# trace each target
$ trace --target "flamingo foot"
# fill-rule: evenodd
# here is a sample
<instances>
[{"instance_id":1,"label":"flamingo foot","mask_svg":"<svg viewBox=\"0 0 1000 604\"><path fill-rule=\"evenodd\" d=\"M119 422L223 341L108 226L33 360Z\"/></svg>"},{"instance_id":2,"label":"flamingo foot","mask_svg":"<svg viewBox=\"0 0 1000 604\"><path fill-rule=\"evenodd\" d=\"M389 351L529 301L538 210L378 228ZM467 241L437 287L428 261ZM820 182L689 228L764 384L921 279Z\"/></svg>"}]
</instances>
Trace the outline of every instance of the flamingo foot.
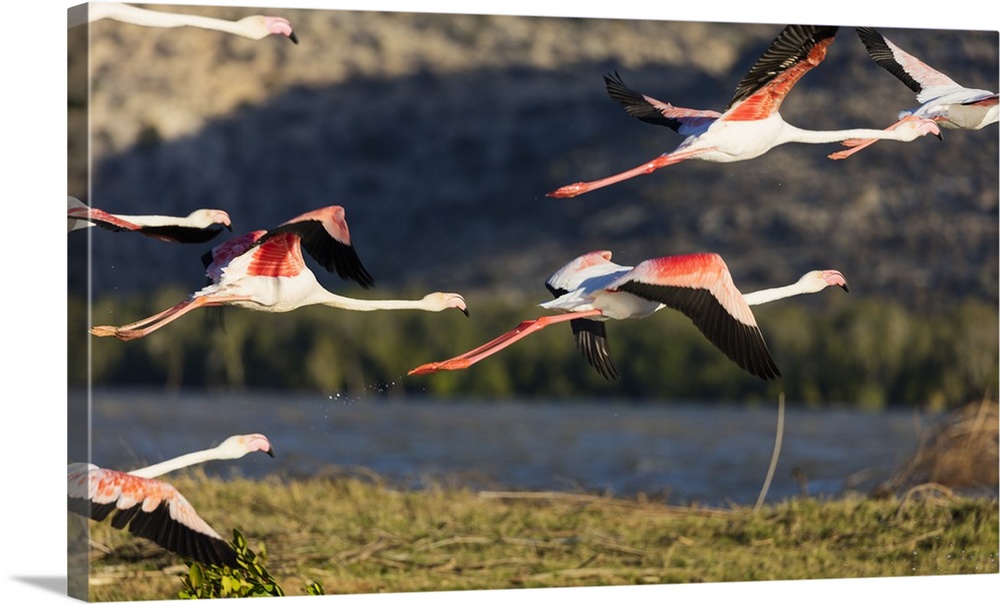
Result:
<instances>
[{"instance_id":1,"label":"flamingo foot","mask_svg":"<svg viewBox=\"0 0 1000 604\"><path fill-rule=\"evenodd\" d=\"M117 336L119 330L118 327L104 325L106 326L98 326L92 327L89 331L92 335L100 337Z\"/></svg>"},{"instance_id":2,"label":"flamingo foot","mask_svg":"<svg viewBox=\"0 0 1000 604\"><path fill-rule=\"evenodd\" d=\"M427 363L409 371L406 375L420 375L434 373L445 370L459 370L467 368L472 364L468 359L462 358L445 361Z\"/></svg>"},{"instance_id":3,"label":"flamingo foot","mask_svg":"<svg viewBox=\"0 0 1000 604\"><path fill-rule=\"evenodd\" d=\"M140 338L146 334L142 330L128 329L124 329L120 327L110 326L96 326L91 328L90 333L95 336L102 337L113 336L122 341L130 341Z\"/></svg>"},{"instance_id":4,"label":"flamingo foot","mask_svg":"<svg viewBox=\"0 0 1000 604\"><path fill-rule=\"evenodd\" d=\"M590 190L589 183L583 182L576 183L564 186L556 190L546 194L547 197L560 198L568 198L577 196Z\"/></svg>"}]
</instances>

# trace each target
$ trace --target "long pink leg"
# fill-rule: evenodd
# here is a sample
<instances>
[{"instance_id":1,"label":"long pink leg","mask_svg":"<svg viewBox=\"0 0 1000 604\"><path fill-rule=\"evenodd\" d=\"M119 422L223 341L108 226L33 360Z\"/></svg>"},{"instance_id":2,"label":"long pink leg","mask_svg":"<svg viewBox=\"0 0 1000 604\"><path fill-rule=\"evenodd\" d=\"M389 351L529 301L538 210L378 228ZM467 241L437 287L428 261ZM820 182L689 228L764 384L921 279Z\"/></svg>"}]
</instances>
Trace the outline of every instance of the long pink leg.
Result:
<instances>
[{"instance_id":1,"label":"long pink leg","mask_svg":"<svg viewBox=\"0 0 1000 604\"><path fill-rule=\"evenodd\" d=\"M205 306L213 306L222 305L236 301L250 300L250 296L203 296L182 302L168 309L141 320L122 326L96 326L90 329L90 334L101 337L112 336L124 341L134 340L145 336L171 322L190 311Z\"/></svg>"},{"instance_id":2,"label":"long pink leg","mask_svg":"<svg viewBox=\"0 0 1000 604\"><path fill-rule=\"evenodd\" d=\"M656 170L691 158L711 150L711 148L703 148L696 150L662 155L646 163L629 170L598 180L586 182L579 182L564 186L547 194L548 197L561 198L575 197L581 194L641 175L648 174Z\"/></svg>"},{"instance_id":3,"label":"long pink leg","mask_svg":"<svg viewBox=\"0 0 1000 604\"><path fill-rule=\"evenodd\" d=\"M497 352L532 333L552 324L563 322L578 318L598 315L602 313L597 309L556 315L545 316L532 320L527 320L521 323L514 329L474 349L445 361L427 363L409 371L407 375L415 375L432 373L443 370L453 370L464 369Z\"/></svg>"}]
</instances>

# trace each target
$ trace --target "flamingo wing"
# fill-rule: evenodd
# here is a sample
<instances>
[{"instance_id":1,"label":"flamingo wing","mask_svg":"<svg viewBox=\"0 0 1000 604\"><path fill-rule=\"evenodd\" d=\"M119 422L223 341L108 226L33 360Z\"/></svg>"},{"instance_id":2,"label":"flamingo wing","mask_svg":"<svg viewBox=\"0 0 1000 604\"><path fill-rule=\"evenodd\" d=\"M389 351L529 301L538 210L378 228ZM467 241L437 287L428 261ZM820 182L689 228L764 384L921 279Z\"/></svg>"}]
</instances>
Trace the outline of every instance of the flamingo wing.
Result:
<instances>
[{"instance_id":1,"label":"flamingo wing","mask_svg":"<svg viewBox=\"0 0 1000 604\"><path fill-rule=\"evenodd\" d=\"M557 298L581 287L584 281L595 274L611 273L624 268L610 261L611 251L594 251L575 258L555 272L546 282L547 289ZM617 381L620 377L613 363L607 341L605 322L584 318L569 320L578 349L590 365L608 380Z\"/></svg>"},{"instance_id":2,"label":"flamingo wing","mask_svg":"<svg viewBox=\"0 0 1000 604\"><path fill-rule=\"evenodd\" d=\"M192 506L175 487L159 480L138 477L121 472L100 468L92 464L70 464L68 478L68 510L101 522L112 514L111 525L117 529L126 529L134 535L153 541L167 550L202 563L236 567L236 555L232 547L215 532L197 513Z\"/></svg>"},{"instance_id":3,"label":"flamingo wing","mask_svg":"<svg viewBox=\"0 0 1000 604\"><path fill-rule=\"evenodd\" d=\"M872 27L857 27L856 31L864 44L871 59L905 84L917 95L920 102L924 102L952 90L963 88L948 76L934 69L897 46Z\"/></svg>"},{"instance_id":4,"label":"flamingo wing","mask_svg":"<svg viewBox=\"0 0 1000 604\"><path fill-rule=\"evenodd\" d=\"M604 378L610 381L618 381L620 377L613 363L611 354L607 341L605 322L586 319L572 319L570 323L577 345L578 349L590 365L596 369Z\"/></svg>"},{"instance_id":5,"label":"flamingo wing","mask_svg":"<svg viewBox=\"0 0 1000 604\"><path fill-rule=\"evenodd\" d=\"M765 380L780 377L780 372L772 359L749 306L735 286L723 259L715 254L695 254L691 255L663 257L644 261L609 286L608 290L626 292L647 300L655 301L684 313L709 340L739 366L753 375Z\"/></svg>"},{"instance_id":6,"label":"flamingo wing","mask_svg":"<svg viewBox=\"0 0 1000 604\"><path fill-rule=\"evenodd\" d=\"M257 230L226 241L213 247L210 251L202 255L201 259L206 271L209 284L216 283L221 279L223 269L233 260L242 255L255 246L257 242L267 231Z\"/></svg>"},{"instance_id":7,"label":"flamingo wing","mask_svg":"<svg viewBox=\"0 0 1000 604\"><path fill-rule=\"evenodd\" d=\"M727 106L721 119L732 120L758 120L777 112L783 99L804 74L816 66L825 58L826 50L838 30L837 26L790 25L785 27L737 85L735 95Z\"/></svg>"},{"instance_id":8,"label":"flamingo wing","mask_svg":"<svg viewBox=\"0 0 1000 604\"><path fill-rule=\"evenodd\" d=\"M113 231L131 231L142 230L141 226L99 209L84 206L82 207L73 207L68 210L68 218L87 221L92 223L98 227Z\"/></svg>"},{"instance_id":9,"label":"flamingo wing","mask_svg":"<svg viewBox=\"0 0 1000 604\"><path fill-rule=\"evenodd\" d=\"M267 232L260 240L259 245L280 234L294 234L306 251L328 271L337 273L341 278L354 280L366 289L374 286L373 278L363 266L358 255L351 242L343 208L339 206L329 206L300 215Z\"/></svg>"},{"instance_id":10,"label":"flamingo wing","mask_svg":"<svg viewBox=\"0 0 1000 604\"><path fill-rule=\"evenodd\" d=\"M705 128L721 116L721 113L710 110L699 110L677 107L635 91L626 87L619 73L604 75L606 86L609 96L623 106L627 113L645 122L668 127L681 134L690 135Z\"/></svg>"},{"instance_id":11,"label":"flamingo wing","mask_svg":"<svg viewBox=\"0 0 1000 604\"><path fill-rule=\"evenodd\" d=\"M214 238L224 230L223 227L213 228L207 228L176 225L158 225L156 226L143 226L138 229L143 234L165 241L181 243L204 243Z\"/></svg>"}]
</instances>

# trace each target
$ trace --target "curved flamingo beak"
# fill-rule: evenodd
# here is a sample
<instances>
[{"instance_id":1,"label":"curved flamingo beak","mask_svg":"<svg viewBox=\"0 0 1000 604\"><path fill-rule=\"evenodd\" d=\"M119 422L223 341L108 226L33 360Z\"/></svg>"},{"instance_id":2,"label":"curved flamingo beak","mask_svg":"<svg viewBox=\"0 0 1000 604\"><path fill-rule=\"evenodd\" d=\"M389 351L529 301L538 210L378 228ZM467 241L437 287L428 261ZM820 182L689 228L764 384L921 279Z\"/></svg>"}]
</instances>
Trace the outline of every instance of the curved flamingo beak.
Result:
<instances>
[{"instance_id":1,"label":"curved flamingo beak","mask_svg":"<svg viewBox=\"0 0 1000 604\"><path fill-rule=\"evenodd\" d=\"M213 214L213 221L224 226L231 232L232 230L231 221L230 217L226 211L220 210L216 210Z\"/></svg>"},{"instance_id":2,"label":"curved flamingo beak","mask_svg":"<svg viewBox=\"0 0 1000 604\"><path fill-rule=\"evenodd\" d=\"M247 448L251 451L261 451L273 458L275 457L274 449L267 437L262 434L251 434L245 436L247 443Z\"/></svg>"},{"instance_id":3,"label":"curved flamingo beak","mask_svg":"<svg viewBox=\"0 0 1000 604\"><path fill-rule=\"evenodd\" d=\"M294 44L298 44L298 39L288 20L280 17L266 16L265 19L265 23L268 30L273 34L283 35L289 38Z\"/></svg>"},{"instance_id":4,"label":"curved flamingo beak","mask_svg":"<svg viewBox=\"0 0 1000 604\"><path fill-rule=\"evenodd\" d=\"M840 286L845 292L849 292L849 288L846 279L840 271L831 269L822 271L822 279L830 286Z\"/></svg>"}]
</instances>

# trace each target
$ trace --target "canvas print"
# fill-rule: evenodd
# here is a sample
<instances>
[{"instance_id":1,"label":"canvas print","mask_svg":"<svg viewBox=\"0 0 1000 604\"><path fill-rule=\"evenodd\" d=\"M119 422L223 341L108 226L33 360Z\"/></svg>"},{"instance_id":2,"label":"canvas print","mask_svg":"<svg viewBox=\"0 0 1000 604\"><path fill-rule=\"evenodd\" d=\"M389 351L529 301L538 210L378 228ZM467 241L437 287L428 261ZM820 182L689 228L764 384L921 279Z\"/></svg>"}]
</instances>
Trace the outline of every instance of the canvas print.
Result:
<instances>
[{"instance_id":1,"label":"canvas print","mask_svg":"<svg viewBox=\"0 0 1000 604\"><path fill-rule=\"evenodd\" d=\"M998 86L998 31L898 28L875 23L747 23L93 2L68 12L68 588L70 597L93 601L503 590L998 573Z\"/></svg>"}]
</instances>

